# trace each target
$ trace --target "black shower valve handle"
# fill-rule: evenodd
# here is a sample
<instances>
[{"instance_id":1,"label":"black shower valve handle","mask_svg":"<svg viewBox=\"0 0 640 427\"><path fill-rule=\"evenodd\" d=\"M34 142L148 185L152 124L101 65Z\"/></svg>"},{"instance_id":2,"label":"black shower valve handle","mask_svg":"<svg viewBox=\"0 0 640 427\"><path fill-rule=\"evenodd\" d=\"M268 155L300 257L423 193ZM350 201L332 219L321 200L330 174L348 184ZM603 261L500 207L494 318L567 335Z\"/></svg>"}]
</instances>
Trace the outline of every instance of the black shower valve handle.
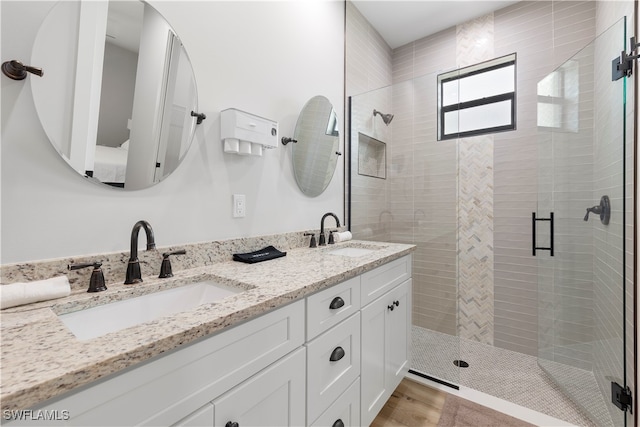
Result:
<instances>
[{"instance_id":1,"label":"black shower valve handle","mask_svg":"<svg viewBox=\"0 0 640 427\"><path fill-rule=\"evenodd\" d=\"M588 221L590 212L600 216L600 221L601 219L602 224L607 225L609 224L611 208L610 207L610 200L607 195L603 195L600 200L600 204L586 209L586 214L583 221Z\"/></svg>"}]
</instances>

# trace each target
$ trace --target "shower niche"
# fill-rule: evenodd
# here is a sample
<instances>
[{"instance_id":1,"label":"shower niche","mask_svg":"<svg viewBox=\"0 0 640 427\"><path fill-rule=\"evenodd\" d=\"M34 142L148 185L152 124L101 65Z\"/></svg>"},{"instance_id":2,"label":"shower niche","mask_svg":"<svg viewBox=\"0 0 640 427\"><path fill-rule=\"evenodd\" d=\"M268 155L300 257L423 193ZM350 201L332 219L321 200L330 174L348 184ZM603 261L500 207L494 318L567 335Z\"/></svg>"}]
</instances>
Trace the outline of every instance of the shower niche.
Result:
<instances>
[{"instance_id":1,"label":"shower niche","mask_svg":"<svg viewBox=\"0 0 640 427\"><path fill-rule=\"evenodd\" d=\"M386 143L360 132L358 134L358 174L360 175L383 179L386 179Z\"/></svg>"}]
</instances>

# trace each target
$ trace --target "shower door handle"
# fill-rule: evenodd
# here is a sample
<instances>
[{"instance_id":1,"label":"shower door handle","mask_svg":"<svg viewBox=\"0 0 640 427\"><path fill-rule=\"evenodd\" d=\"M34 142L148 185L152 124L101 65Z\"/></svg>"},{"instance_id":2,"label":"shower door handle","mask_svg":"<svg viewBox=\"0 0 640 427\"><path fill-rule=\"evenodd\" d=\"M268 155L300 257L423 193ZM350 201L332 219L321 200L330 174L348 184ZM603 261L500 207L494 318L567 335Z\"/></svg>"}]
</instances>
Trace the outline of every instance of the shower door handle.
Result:
<instances>
[{"instance_id":1,"label":"shower door handle","mask_svg":"<svg viewBox=\"0 0 640 427\"><path fill-rule=\"evenodd\" d=\"M549 218L536 218L536 213L532 211L532 255L536 257L536 250L546 250L550 251L550 256L554 256L554 213L550 212ZM550 247L538 247L536 243L536 227L537 221L548 221L550 224Z\"/></svg>"}]
</instances>

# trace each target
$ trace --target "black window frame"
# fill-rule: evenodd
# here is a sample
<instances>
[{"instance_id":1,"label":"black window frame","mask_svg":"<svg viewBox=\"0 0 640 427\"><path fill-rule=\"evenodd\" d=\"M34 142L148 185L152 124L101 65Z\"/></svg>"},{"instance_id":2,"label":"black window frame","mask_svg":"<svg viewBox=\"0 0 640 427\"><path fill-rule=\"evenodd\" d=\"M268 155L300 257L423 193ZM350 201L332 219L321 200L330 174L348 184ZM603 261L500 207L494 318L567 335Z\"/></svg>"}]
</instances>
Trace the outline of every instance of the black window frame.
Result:
<instances>
[{"instance_id":1,"label":"black window frame","mask_svg":"<svg viewBox=\"0 0 640 427\"><path fill-rule=\"evenodd\" d=\"M516 116L517 68L517 53L507 55L459 69L453 72L442 73L437 76L438 88L438 141L462 138L506 131L516 130ZM444 106L444 92L443 88L444 84L449 82L511 66L514 65L514 91L483 98L475 99ZM459 111L470 108L501 102L511 100L511 123L507 125L498 126L486 128L480 128L468 131L445 134L445 114L454 111ZM493 63L504 59L504 61L482 68L482 64L489 63ZM454 74L450 77L440 78L442 75ZM507 60L510 56L514 59Z\"/></svg>"}]
</instances>

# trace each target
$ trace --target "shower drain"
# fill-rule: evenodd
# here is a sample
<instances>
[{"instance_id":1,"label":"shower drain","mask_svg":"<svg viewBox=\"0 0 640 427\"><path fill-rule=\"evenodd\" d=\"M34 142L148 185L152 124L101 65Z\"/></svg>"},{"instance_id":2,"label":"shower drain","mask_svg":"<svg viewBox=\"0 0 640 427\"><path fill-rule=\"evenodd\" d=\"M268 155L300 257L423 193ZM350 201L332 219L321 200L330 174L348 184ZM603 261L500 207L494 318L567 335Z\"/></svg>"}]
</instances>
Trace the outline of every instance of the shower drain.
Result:
<instances>
[{"instance_id":1,"label":"shower drain","mask_svg":"<svg viewBox=\"0 0 640 427\"><path fill-rule=\"evenodd\" d=\"M456 366L461 368L465 368L469 367L469 363L465 362L467 361L459 360L454 360L453 363Z\"/></svg>"}]
</instances>

